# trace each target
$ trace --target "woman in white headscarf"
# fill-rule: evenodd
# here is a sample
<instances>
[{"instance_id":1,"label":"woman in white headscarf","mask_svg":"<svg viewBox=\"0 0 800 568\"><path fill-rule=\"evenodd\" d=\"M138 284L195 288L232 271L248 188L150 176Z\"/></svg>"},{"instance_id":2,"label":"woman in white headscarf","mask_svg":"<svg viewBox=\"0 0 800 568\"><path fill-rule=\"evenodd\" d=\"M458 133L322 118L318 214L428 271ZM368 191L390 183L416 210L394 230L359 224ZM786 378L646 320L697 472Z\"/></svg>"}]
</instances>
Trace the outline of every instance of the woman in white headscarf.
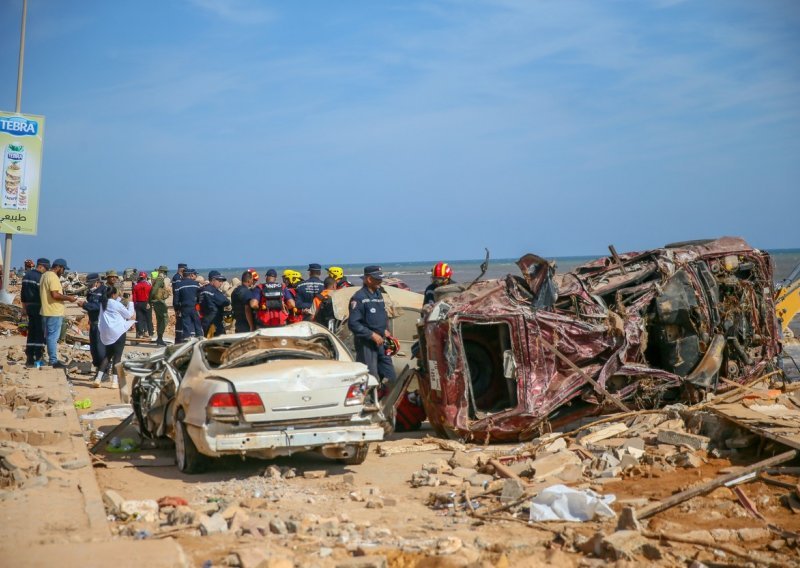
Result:
<instances>
[{"instance_id":1,"label":"woman in white headscarf","mask_svg":"<svg viewBox=\"0 0 800 568\"><path fill-rule=\"evenodd\" d=\"M92 386L96 388L100 387L104 377L108 373L111 379L111 388L118 388L118 378L115 372L115 367L121 360L126 338L126 333L135 323L135 308L133 302L129 302L127 308L119 300L119 290L112 285L106 292L106 296L102 301L98 324L98 328L101 342L106 346L105 356L98 369L97 375Z\"/></svg>"}]
</instances>

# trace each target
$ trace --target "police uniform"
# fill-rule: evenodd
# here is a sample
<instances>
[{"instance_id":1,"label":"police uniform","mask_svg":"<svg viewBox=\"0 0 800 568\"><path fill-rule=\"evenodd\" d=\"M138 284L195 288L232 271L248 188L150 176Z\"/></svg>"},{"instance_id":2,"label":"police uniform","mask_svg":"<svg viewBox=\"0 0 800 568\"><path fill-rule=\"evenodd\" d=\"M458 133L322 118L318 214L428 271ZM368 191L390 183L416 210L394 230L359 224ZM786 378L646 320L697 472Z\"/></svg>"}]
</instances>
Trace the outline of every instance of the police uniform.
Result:
<instances>
[{"instance_id":1,"label":"police uniform","mask_svg":"<svg viewBox=\"0 0 800 568\"><path fill-rule=\"evenodd\" d=\"M103 299L106 295L107 287L103 284L97 287L87 290L86 302L83 307L89 316L90 328L90 350L93 366L99 368L106 354L106 349L100 338L98 323ZM87 278L87 282L92 282L98 278L97 273L90 273Z\"/></svg>"},{"instance_id":2,"label":"police uniform","mask_svg":"<svg viewBox=\"0 0 800 568\"><path fill-rule=\"evenodd\" d=\"M313 305L313 300L324 288L324 284L322 280L316 276L312 276L300 283L295 287L296 293L296 306L300 311L309 310ZM314 263L308 265L308 271L321 271L321 265ZM304 320L311 320L311 315L304 313Z\"/></svg>"},{"instance_id":3,"label":"police uniform","mask_svg":"<svg viewBox=\"0 0 800 568\"><path fill-rule=\"evenodd\" d=\"M381 379L385 378L391 382L396 381L396 374L390 357L385 354L384 346L378 346L372 339L373 332L384 338L388 323L384 299L380 288L373 293L365 285L352 296L349 306L348 326L354 337L356 357L357 361L366 364L371 374ZM376 266L367 266L364 274L382 279L383 275L380 268Z\"/></svg>"},{"instance_id":4,"label":"police uniform","mask_svg":"<svg viewBox=\"0 0 800 568\"><path fill-rule=\"evenodd\" d=\"M173 291L176 314L180 316L181 328L180 341L176 338L176 343L181 342L193 337L203 337L203 332L199 315L196 309L199 297L200 286L195 280L188 277L191 274L196 274L196 270L186 269L185 276L176 283Z\"/></svg>"},{"instance_id":5,"label":"police uniform","mask_svg":"<svg viewBox=\"0 0 800 568\"><path fill-rule=\"evenodd\" d=\"M171 279L173 291L173 308L176 320L175 325L175 343L180 343L183 339L183 327L181 319L181 313L177 303L176 285L185 277L179 272L176 273ZM178 271L182 268L185 270L187 265L179 262L178 267Z\"/></svg>"},{"instance_id":6,"label":"police uniform","mask_svg":"<svg viewBox=\"0 0 800 568\"><path fill-rule=\"evenodd\" d=\"M21 289L21 301L24 305L28 320L28 333L26 341L26 365L32 365L43 357L45 344L44 326L42 317L40 313L41 306L40 285L42 275L37 269L32 269L24 274ZM49 259L38 259L37 265L43 265L49 268Z\"/></svg>"},{"instance_id":7,"label":"police uniform","mask_svg":"<svg viewBox=\"0 0 800 568\"><path fill-rule=\"evenodd\" d=\"M207 335L211 326L215 326L213 337L225 334L223 309L231 304L227 296L213 285L211 281L215 279L224 281L227 280L216 271L209 272L209 282L200 289L200 298L199 303L202 316L201 323L203 334Z\"/></svg>"}]
</instances>

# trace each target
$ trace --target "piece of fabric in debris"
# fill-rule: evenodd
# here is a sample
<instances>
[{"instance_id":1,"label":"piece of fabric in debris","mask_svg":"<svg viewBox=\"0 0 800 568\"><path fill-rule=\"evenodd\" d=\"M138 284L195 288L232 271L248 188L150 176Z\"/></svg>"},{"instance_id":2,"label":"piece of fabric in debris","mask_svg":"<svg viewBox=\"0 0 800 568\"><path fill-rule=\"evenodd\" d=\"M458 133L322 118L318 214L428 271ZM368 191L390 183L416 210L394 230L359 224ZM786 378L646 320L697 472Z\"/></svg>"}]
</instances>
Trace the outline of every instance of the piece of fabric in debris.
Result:
<instances>
[{"instance_id":1,"label":"piece of fabric in debris","mask_svg":"<svg viewBox=\"0 0 800 568\"><path fill-rule=\"evenodd\" d=\"M530 503L530 521L565 521L582 522L592 520L597 516L615 518L617 514L608 506L615 501L615 495L600 495L589 489L578 490L559 484L544 488Z\"/></svg>"}]
</instances>

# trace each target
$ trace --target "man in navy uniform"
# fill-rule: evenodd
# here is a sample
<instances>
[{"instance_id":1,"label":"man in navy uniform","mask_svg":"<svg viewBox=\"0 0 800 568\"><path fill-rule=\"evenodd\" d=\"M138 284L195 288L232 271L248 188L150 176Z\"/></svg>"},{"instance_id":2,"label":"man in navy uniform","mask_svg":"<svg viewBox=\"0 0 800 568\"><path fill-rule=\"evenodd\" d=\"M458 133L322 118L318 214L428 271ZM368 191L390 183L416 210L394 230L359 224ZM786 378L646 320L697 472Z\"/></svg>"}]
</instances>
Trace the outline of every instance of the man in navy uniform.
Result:
<instances>
[{"instance_id":1,"label":"man in navy uniform","mask_svg":"<svg viewBox=\"0 0 800 568\"><path fill-rule=\"evenodd\" d=\"M214 337L225 334L224 321L224 314L223 310L231 303L227 296L219 290L220 286L227 280L217 270L211 270L208 276L209 282L200 289L200 299L199 303L202 316L201 321L203 334L207 337L213 325L214 330L210 333Z\"/></svg>"},{"instance_id":2,"label":"man in navy uniform","mask_svg":"<svg viewBox=\"0 0 800 568\"><path fill-rule=\"evenodd\" d=\"M364 286L352 296L349 306L348 326L354 336L356 357L357 361L366 364L370 372L380 380L385 379L391 383L397 379L391 359L385 352L384 343L385 339L389 334L387 329L388 319L381 287L384 276L381 267L372 265L365 267L363 276Z\"/></svg>"},{"instance_id":3,"label":"man in navy uniform","mask_svg":"<svg viewBox=\"0 0 800 568\"><path fill-rule=\"evenodd\" d=\"M184 278L184 274L188 264L183 263L179 263L176 273L173 276L171 280L173 291L172 289L173 299L173 310L175 314L175 343L179 343L183 341L182 333L183 333L182 329L181 312L177 305L176 285Z\"/></svg>"},{"instance_id":4,"label":"man in navy uniform","mask_svg":"<svg viewBox=\"0 0 800 568\"><path fill-rule=\"evenodd\" d=\"M197 271L187 267L184 272L184 277L176 283L173 290L176 314L180 316L181 326L181 337L180 342L185 341L192 337L203 337L203 332L199 316L196 307L199 300L199 295L200 287L196 280Z\"/></svg>"},{"instance_id":5,"label":"man in navy uniform","mask_svg":"<svg viewBox=\"0 0 800 568\"><path fill-rule=\"evenodd\" d=\"M106 294L107 289L106 285L101 282L98 273L89 273L87 277L87 284L89 288L86 295L86 301L83 307L89 316L90 328L90 349L93 366L99 369L105 356L105 346L100 339L99 328L99 318L102 302Z\"/></svg>"},{"instance_id":6,"label":"man in navy uniform","mask_svg":"<svg viewBox=\"0 0 800 568\"><path fill-rule=\"evenodd\" d=\"M300 283L296 287L297 296L296 299L296 306L303 314L303 318L306 322L311 320L311 310L314 298L324 289L324 284L320 277L322 268L320 264L312 263L308 265L309 278Z\"/></svg>"},{"instance_id":7,"label":"man in navy uniform","mask_svg":"<svg viewBox=\"0 0 800 568\"><path fill-rule=\"evenodd\" d=\"M40 311L41 307L40 288L40 281L43 273L50 269L50 261L45 258L39 258L34 266L23 275L21 291L21 301L28 318L28 331L26 343L26 367L33 367L36 361L42 360L45 344L43 321Z\"/></svg>"}]
</instances>

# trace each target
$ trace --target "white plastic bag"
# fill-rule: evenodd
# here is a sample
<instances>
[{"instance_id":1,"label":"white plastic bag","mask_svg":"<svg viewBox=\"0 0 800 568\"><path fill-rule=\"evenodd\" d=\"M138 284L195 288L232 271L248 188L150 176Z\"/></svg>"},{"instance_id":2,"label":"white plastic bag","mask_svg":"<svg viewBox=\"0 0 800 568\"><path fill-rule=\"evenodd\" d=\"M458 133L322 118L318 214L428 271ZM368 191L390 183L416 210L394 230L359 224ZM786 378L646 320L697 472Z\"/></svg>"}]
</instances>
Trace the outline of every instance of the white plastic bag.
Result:
<instances>
[{"instance_id":1,"label":"white plastic bag","mask_svg":"<svg viewBox=\"0 0 800 568\"><path fill-rule=\"evenodd\" d=\"M581 522L592 520L595 516L615 518L617 514L608 506L615 501L615 496L610 494L602 496L589 489L581 490L572 489L564 485L558 484L543 489L537 496L532 499L530 506L530 521L551 521L556 520Z\"/></svg>"}]
</instances>

